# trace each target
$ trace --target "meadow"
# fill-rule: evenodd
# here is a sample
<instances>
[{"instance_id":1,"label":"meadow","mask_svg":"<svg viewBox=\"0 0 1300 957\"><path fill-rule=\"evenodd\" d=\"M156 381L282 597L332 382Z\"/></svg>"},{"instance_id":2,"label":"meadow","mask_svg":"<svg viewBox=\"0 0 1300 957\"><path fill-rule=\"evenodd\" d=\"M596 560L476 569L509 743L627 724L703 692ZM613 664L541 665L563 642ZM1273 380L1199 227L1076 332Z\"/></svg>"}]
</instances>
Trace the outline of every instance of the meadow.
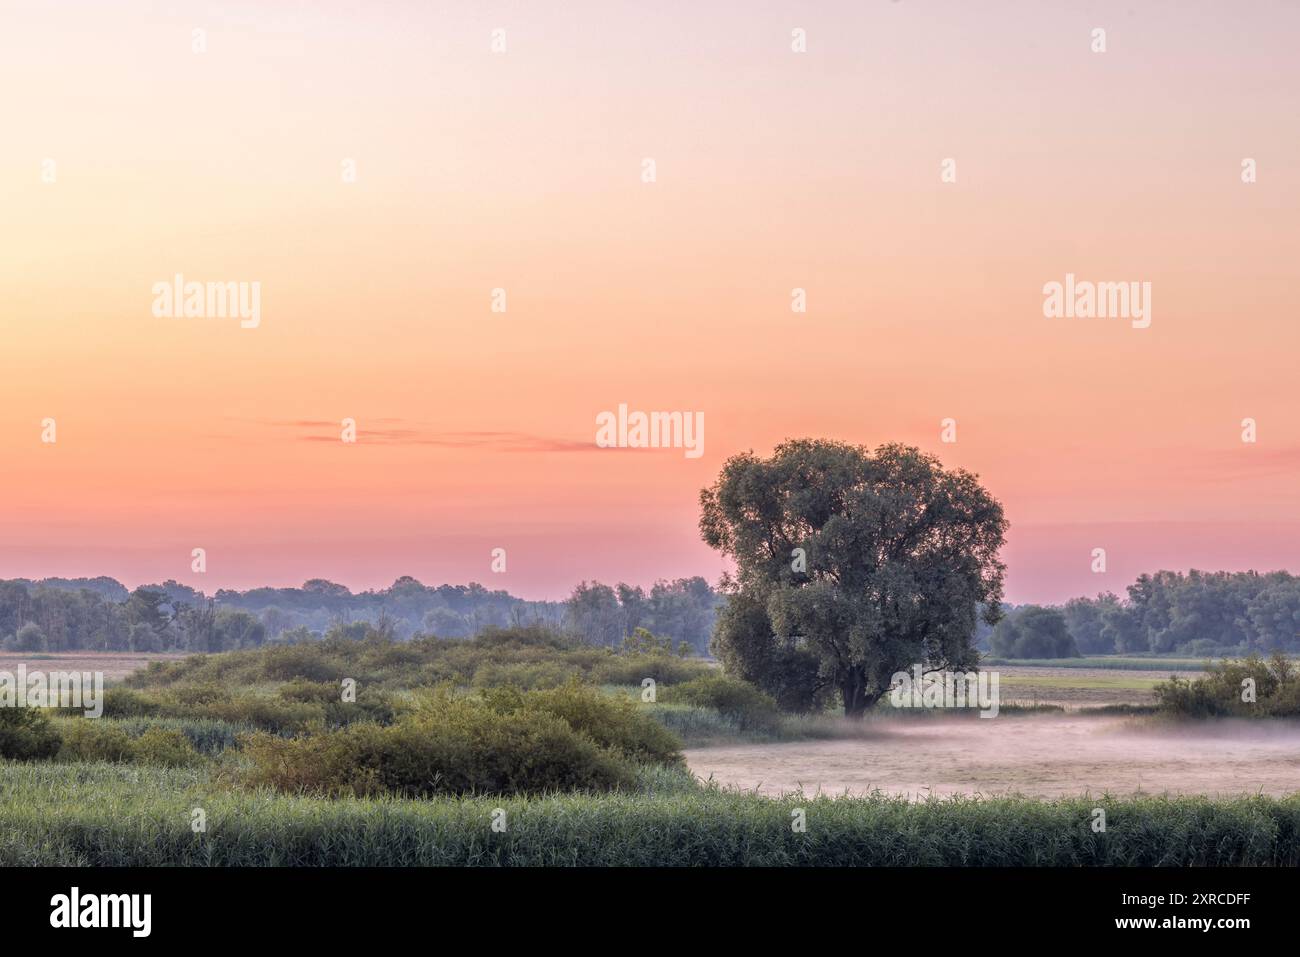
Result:
<instances>
[{"instance_id":1,"label":"meadow","mask_svg":"<svg viewBox=\"0 0 1300 957\"><path fill-rule=\"evenodd\" d=\"M62 712L28 727L0 714L0 834L0 864L163 865L1145 865L1300 864L1300 801L1293 722L1282 720L1239 727L1150 711L1180 695L1203 706L1213 695L1174 684L1164 693L1151 674L1120 668L1059 668L1039 662L1000 666L1008 700L1028 691L1073 693L1070 704L1007 700L997 721L878 707L857 723L831 713L786 715L763 693L704 661L645 644L615 649L579 644L540 628L489 629L474 639L393 641L378 635L141 662L109 691L99 720ZM1138 701L1133 714L1110 711L1116 693ZM1099 808L1107 818L1104 832L1093 829ZM43 655L27 665L54 668Z\"/></svg>"},{"instance_id":2,"label":"meadow","mask_svg":"<svg viewBox=\"0 0 1300 957\"><path fill-rule=\"evenodd\" d=\"M912 865L1139 866L1300 865L1300 798L1243 797L1229 800L1147 797L1104 800L962 799L915 801L877 796L845 799L794 794L775 798L698 785L685 776L646 776L637 792L610 795L564 794L533 798L327 799L215 787L205 771L98 765L29 764L6 767L0 778L0 863L7 865L144 866L545 866ZM1106 808L1107 830L1097 834L1090 826L1097 806ZM207 815L204 833L191 828L196 808ZM791 821L802 810L807 830L796 832ZM505 830L493 831L493 819L505 821Z\"/></svg>"}]
</instances>

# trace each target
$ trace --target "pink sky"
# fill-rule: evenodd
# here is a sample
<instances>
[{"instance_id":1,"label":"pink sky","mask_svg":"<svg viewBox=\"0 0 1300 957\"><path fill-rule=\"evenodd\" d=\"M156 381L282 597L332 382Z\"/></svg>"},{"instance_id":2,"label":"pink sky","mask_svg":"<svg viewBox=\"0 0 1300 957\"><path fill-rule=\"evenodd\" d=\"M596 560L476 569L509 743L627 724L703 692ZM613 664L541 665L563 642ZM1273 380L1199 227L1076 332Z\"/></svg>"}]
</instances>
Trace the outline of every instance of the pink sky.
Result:
<instances>
[{"instance_id":1,"label":"pink sky","mask_svg":"<svg viewBox=\"0 0 1300 957\"><path fill-rule=\"evenodd\" d=\"M4 148L0 153L0 490L0 577L108 574L130 584L174 578L209 591L326 577L360 590L409 574L429 583L477 581L527 597L562 597L578 579L637 582L721 571L721 561L699 541L697 497L729 455L799 436L916 444L980 475L1010 518L1008 599L1045 602L1122 586L1155 568L1300 569L1297 224L1300 220L1298 6L1290 3L901 3L612 5L594 2L423 6L403 3L42 3L10 2L0 46ZM618 408L704 413L705 451L594 449L596 414ZM1044 318L1042 287L1065 278L1152 283L1152 321ZM154 316L152 286L174 277L262 284L261 322ZM207 549L207 573L189 571L193 547ZM495 547L507 548L507 573L489 571ZM790 311L793 288L807 289L807 313ZM1095 547L1107 549L1108 572L1090 572ZM957 442L940 442L942 419L957 420ZM347 417L359 425L355 445L338 440ZM507 290L507 312L491 312L492 289ZM1242 183L1242 159L1256 160L1258 182ZM1245 417L1257 420L1258 441L1240 441ZM57 421L57 443L40 441L45 418ZM807 53L791 51L793 29L806 30ZM1090 50L1095 27L1106 29L1106 53ZM940 181L945 158L956 160L957 182ZM656 182L641 181L644 158L656 160Z\"/></svg>"}]
</instances>

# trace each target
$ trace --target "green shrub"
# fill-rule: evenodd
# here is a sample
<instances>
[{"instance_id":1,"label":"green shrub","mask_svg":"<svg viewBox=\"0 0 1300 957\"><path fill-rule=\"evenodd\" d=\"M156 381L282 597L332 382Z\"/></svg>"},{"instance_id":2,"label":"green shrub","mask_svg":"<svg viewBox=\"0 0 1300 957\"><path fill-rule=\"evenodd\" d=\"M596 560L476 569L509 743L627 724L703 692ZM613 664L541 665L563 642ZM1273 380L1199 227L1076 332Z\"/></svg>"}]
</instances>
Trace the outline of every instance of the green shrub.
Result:
<instances>
[{"instance_id":1,"label":"green shrub","mask_svg":"<svg viewBox=\"0 0 1300 957\"><path fill-rule=\"evenodd\" d=\"M621 651L626 654L653 654L671 655L674 649L672 638L667 636L656 636L648 629L644 627L637 627L632 634L624 637L621 646Z\"/></svg>"},{"instance_id":2,"label":"green shrub","mask_svg":"<svg viewBox=\"0 0 1300 957\"><path fill-rule=\"evenodd\" d=\"M633 700L601 693L595 689L572 682L558 688L524 693L512 688L502 688L482 693L484 699L493 710L508 714L541 714L561 718L576 732L632 761L670 765L682 764L681 743L669 730L640 712Z\"/></svg>"},{"instance_id":3,"label":"green shrub","mask_svg":"<svg viewBox=\"0 0 1300 957\"><path fill-rule=\"evenodd\" d=\"M367 723L286 740L259 731L244 740L244 752L253 766L244 779L251 786L268 786L282 791L337 796L369 796L385 794L407 797L476 794L528 794L575 790L605 791L629 786L635 781L632 766L574 730L559 717L533 712L500 713L477 701L443 696L429 708L387 727Z\"/></svg>"},{"instance_id":4,"label":"green shrub","mask_svg":"<svg viewBox=\"0 0 1300 957\"><path fill-rule=\"evenodd\" d=\"M147 727L137 736L133 736L127 726L112 719L75 718L65 722L62 732L62 746L58 754L62 760L84 762L137 763L173 767L191 766L200 762L202 758L183 731L173 728Z\"/></svg>"},{"instance_id":5,"label":"green shrub","mask_svg":"<svg viewBox=\"0 0 1300 957\"><path fill-rule=\"evenodd\" d=\"M780 727L781 717L774 699L747 682L721 674L714 673L663 689L659 696L665 703L678 703L714 709L737 724L743 731L776 731Z\"/></svg>"},{"instance_id":6,"label":"green shrub","mask_svg":"<svg viewBox=\"0 0 1300 957\"><path fill-rule=\"evenodd\" d=\"M286 645L266 648L257 653L262 656L261 665L262 674L268 679L288 681L299 678L315 681L337 681L349 676L347 667L326 654L321 654L321 649L314 645Z\"/></svg>"},{"instance_id":7,"label":"green shrub","mask_svg":"<svg viewBox=\"0 0 1300 957\"><path fill-rule=\"evenodd\" d=\"M664 654L647 655L643 654L617 655L610 654L591 669L590 678L594 683L641 686L644 679L651 678L659 685L667 685L685 682L703 674L708 667L700 662Z\"/></svg>"},{"instance_id":8,"label":"green shrub","mask_svg":"<svg viewBox=\"0 0 1300 957\"><path fill-rule=\"evenodd\" d=\"M167 767L185 767L200 763L201 757L185 734L179 730L154 727L147 730L133 742L132 753L133 760L139 763Z\"/></svg>"},{"instance_id":9,"label":"green shrub","mask_svg":"<svg viewBox=\"0 0 1300 957\"><path fill-rule=\"evenodd\" d=\"M286 701L326 705L341 700L341 684L322 681L311 681L299 678L285 684L277 689L277 696Z\"/></svg>"},{"instance_id":10,"label":"green shrub","mask_svg":"<svg viewBox=\"0 0 1300 957\"><path fill-rule=\"evenodd\" d=\"M142 717L158 714L161 709L161 705L143 694L125 687L115 686L105 690L103 697L103 717L113 718ZM152 661L151 666L161 664Z\"/></svg>"},{"instance_id":11,"label":"green shrub","mask_svg":"<svg viewBox=\"0 0 1300 957\"><path fill-rule=\"evenodd\" d=\"M1173 675L1153 688L1161 712L1187 717L1300 717L1300 672L1291 660L1279 653L1267 661L1254 654L1240 660L1229 660L1206 664L1206 674L1193 681ZM1242 699L1248 680L1254 683L1254 701Z\"/></svg>"},{"instance_id":12,"label":"green shrub","mask_svg":"<svg viewBox=\"0 0 1300 957\"><path fill-rule=\"evenodd\" d=\"M247 695L188 708L180 707L167 712L175 716L205 717L235 724L248 724L275 734L282 735L302 733L324 724L324 710L321 706Z\"/></svg>"},{"instance_id":13,"label":"green shrub","mask_svg":"<svg viewBox=\"0 0 1300 957\"><path fill-rule=\"evenodd\" d=\"M325 722L327 727L337 728L360 722L371 722L384 725L392 724L400 710L390 695L384 692L367 690L359 693L355 702L333 701L325 707Z\"/></svg>"},{"instance_id":14,"label":"green shrub","mask_svg":"<svg viewBox=\"0 0 1300 957\"><path fill-rule=\"evenodd\" d=\"M49 717L39 709L27 707L0 707L0 757L12 760L33 760L53 757L59 750L62 738L52 726Z\"/></svg>"},{"instance_id":15,"label":"green shrub","mask_svg":"<svg viewBox=\"0 0 1300 957\"><path fill-rule=\"evenodd\" d=\"M206 755L215 755L237 746L239 737L256 729L250 724L239 724L208 718L157 717L114 719L116 723L133 738L138 738L152 728L174 730L183 734L197 752Z\"/></svg>"},{"instance_id":16,"label":"green shrub","mask_svg":"<svg viewBox=\"0 0 1300 957\"><path fill-rule=\"evenodd\" d=\"M67 722L62 733L62 746L58 756L66 760L87 762L102 761L117 763L131 761L134 752L132 739L125 729L115 723L101 719L78 718Z\"/></svg>"},{"instance_id":17,"label":"green shrub","mask_svg":"<svg viewBox=\"0 0 1300 957\"><path fill-rule=\"evenodd\" d=\"M523 689L534 689L553 688L562 685L573 675L573 671L557 661L539 662L517 662L500 664L488 662L478 667L473 676L473 686L480 688L493 688L507 685Z\"/></svg>"},{"instance_id":18,"label":"green shrub","mask_svg":"<svg viewBox=\"0 0 1300 957\"><path fill-rule=\"evenodd\" d=\"M578 643L573 639L543 625L536 624L506 628L490 626L468 641L485 649L499 649L509 647L534 647L560 651L569 650L578 647Z\"/></svg>"},{"instance_id":19,"label":"green shrub","mask_svg":"<svg viewBox=\"0 0 1300 957\"><path fill-rule=\"evenodd\" d=\"M391 724L398 709L391 695L381 690L374 690L367 686L358 693L355 702L344 701L342 683L314 682L299 679L279 687L277 696L285 701L316 705L320 707L325 725L330 728L337 728L360 721L371 721L381 724Z\"/></svg>"}]
</instances>

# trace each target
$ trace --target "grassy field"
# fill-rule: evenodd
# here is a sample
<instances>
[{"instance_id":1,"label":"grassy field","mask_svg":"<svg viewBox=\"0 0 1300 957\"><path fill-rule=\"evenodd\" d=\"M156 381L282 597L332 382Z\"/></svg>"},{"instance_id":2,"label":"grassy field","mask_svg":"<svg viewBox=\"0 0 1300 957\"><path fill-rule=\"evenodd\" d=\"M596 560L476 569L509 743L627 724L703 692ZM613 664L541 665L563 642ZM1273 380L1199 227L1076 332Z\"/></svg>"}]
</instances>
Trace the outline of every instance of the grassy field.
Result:
<instances>
[{"instance_id":1,"label":"grassy field","mask_svg":"<svg viewBox=\"0 0 1300 957\"><path fill-rule=\"evenodd\" d=\"M1154 687L1170 677L1170 672L1111 669L1062 668L1043 665L993 665L985 668L999 672L1000 694L1003 702L1054 704L1073 709L1082 709L1118 705L1151 705L1155 704Z\"/></svg>"},{"instance_id":2,"label":"grassy field","mask_svg":"<svg viewBox=\"0 0 1300 957\"><path fill-rule=\"evenodd\" d=\"M783 716L749 686L737 690L705 663L556 645L546 636L498 634L470 641L393 644L372 641L160 660L142 669L149 656L7 656L0 668L99 669L121 681L103 719L58 715L49 725L62 739L61 751L43 760L0 761L0 865L254 865L1141 865L1300 865L1300 794L1273 788L1245 797L954 797L911 800L883 792L833 796L798 789L811 778L794 773L789 790L745 790L702 782L661 742L656 760L635 757L630 747L650 747L643 724L653 722L697 755L710 749L767 748L779 761L825 749L832 769L878 760L892 738L902 743L904 779L935 747L949 747L942 766L961 770L963 755L1006 752L977 717L879 711L852 725L833 715ZM601 788L566 792L443 790L405 798L375 777L337 777L335 790L303 792L276 762L368 762L380 770L420 755L402 749L424 734L439 740L433 767L447 754L477 773L513 748L524 774L534 762L530 735L540 722L608 748L623 748ZM1147 669L1038 662L1000 665L1005 729L1024 767L994 775L1012 788L1038 783L1029 736L1044 734L1049 715L1069 722L1063 711L1146 701L1166 662L1138 658ZM339 704L339 681L359 681L358 704ZM642 701L641 675L656 676L660 700ZM562 691L575 676L593 689L570 698ZM482 743L480 719L493 727L503 745ZM1090 828L1097 807L1107 812L1106 833ZM417 760L406 780L429 782ZM444 722L463 730L442 740ZM868 782L885 766L867 765Z\"/></svg>"},{"instance_id":3,"label":"grassy field","mask_svg":"<svg viewBox=\"0 0 1300 957\"><path fill-rule=\"evenodd\" d=\"M119 682L132 673L154 661L167 662L183 659L187 655L175 653L98 652L84 651L45 653L15 652L0 651L0 671L15 672L20 664L25 664L28 670L59 671L102 672L106 684Z\"/></svg>"},{"instance_id":4,"label":"grassy field","mask_svg":"<svg viewBox=\"0 0 1300 957\"><path fill-rule=\"evenodd\" d=\"M646 775L638 793L609 795L566 794L532 799L330 800L228 789L211 781L205 771L82 765L33 764L7 767L0 777L0 864L103 866L407 866L717 866L740 865L867 866L932 865L1121 866L1300 865L1300 798L1215 801L1202 798L1037 801L1028 799L904 801L882 797L843 799L789 795L776 799L695 785L679 774ZM1096 806L1106 809L1107 830L1099 835L1090 826ZM196 807L206 813L206 832L191 829ZM497 810L505 811L504 832L491 829ZM807 827L801 834L791 826L800 809Z\"/></svg>"},{"instance_id":5,"label":"grassy field","mask_svg":"<svg viewBox=\"0 0 1300 957\"><path fill-rule=\"evenodd\" d=\"M1033 667L1049 667L1061 669L1104 669L1172 672L1192 671L1197 672L1203 670L1207 658L1148 656L1085 656L1078 658L1048 659L1006 659L986 656L981 663L984 667L1007 665Z\"/></svg>"}]
</instances>

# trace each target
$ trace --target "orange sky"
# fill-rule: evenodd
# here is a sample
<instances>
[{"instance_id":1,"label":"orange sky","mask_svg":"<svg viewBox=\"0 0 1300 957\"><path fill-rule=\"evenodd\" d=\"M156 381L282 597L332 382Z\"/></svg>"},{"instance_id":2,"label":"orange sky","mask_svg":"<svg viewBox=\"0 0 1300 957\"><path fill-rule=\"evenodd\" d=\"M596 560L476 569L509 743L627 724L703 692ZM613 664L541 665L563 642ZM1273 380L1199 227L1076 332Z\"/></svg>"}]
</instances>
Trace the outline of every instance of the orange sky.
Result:
<instances>
[{"instance_id":1,"label":"orange sky","mask_svg":"<svg viewBox=\"0 0 1300 957\"><path fill-rule=\"evenodd\" d=\"M1300 569L1300 423L1296 423L1300 185L1295 3L1088 3L665 4L645 9L603 3L451 4L451 12L413 3L28 3L7 3L0 49L0 319L0 577L110 574L130 584L174 578L208 590L327 577L361 589L411 574L429 583L477 581L530 597L560 597L580 578L643 582L722 569L697 534L697 496L730 454L797 436L915 443L977 473L1008 509L1008 598L1046 601L1122 587L1141 571L1183 567ZM705 452L594 449L595 416L624 402L634 409L704 412ZM1152 283L1152 324L1044 318L1042 286L1070 272L1082 279ZM155 318L151 286L179 272L194 280L261 282L262 320ZM358 421L358 443L337 441L343 417ZM790 312L791 288L807 288L808 313ZM207 548L208 572L190 573L191 548ZM1090 572L1092 548L1107 548L1109 571ZM489 571L493 547L507 548L507 573ZM1240 421L1257 419L1258 443L1240 442ZM1241 183L1242 158L1258 161L1258 183ZM1107 29L1107 52L1090 52L1092 28ZM807 54L790 51L793 28L807 30ZM507 289L507 312L489 310L494 287ZM939 441L945 417L957 420L957 443ZM506 29L506 53L490 52L492 29ZM57 443L40 442L45 417L57 420ZM640 182L645 157L657 161L657 183ZM957 182L939 181L945 157L956 159ZM207 52L191 52L193 29L206 29ZM357 182L342 182L343 160L356 160Z\"/></svg>"}]
</instances>

